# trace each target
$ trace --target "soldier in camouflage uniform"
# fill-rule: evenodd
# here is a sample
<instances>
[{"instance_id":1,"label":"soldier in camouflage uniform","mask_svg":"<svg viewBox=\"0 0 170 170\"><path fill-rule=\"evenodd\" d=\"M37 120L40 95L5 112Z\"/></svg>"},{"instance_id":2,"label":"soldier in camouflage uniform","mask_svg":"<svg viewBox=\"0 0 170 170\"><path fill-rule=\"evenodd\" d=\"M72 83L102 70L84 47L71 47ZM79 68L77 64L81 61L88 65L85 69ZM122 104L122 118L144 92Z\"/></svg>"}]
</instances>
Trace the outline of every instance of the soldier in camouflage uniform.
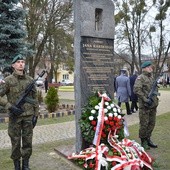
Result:
<instances>
[{"instance_id":1,"label":"soldier in camouflage uniform","mask_svg":"<svg viewBox=\"0 0 170 170\"><path fill-rule=\"evenodd\" d=\"M25 66L25 60L22 55L19 54L13 59L12 64L14 71L11 75L7 76L4 80L4 83L0 85L0 105L4 106L8 111L9 115L9 120L8 133L11 140L12 148L11 158L14 162L15 170L19 170L21 169L20 160L22 157L22 170L30 170L29 165L29 159L32 153L32 147L33 129L36 124L38 116L38 107L39 109L37 97L36 87L34 87L33 91L30 92L29 96L28 96L31 102L25 102L22 108L16 108L15 103L20 97L26 88L33 80L30 76L26 75L24 70ZM4 95L6 95L7 99L3 98Z\"/></svg>"},{"instance_id":2,"label":"soldier in camouflage uniform","mask_svg":"<svg viewBox=\"0 0 170 170\"><path fill-rule=\"evenodd\" d=\"M139 133L139 137L141 140L141 145L146 149L150 149L150 147L157 148L157 145L152 142L150 138L153 130L155 126L156 117L156 113L158 104L158 99L157 95L154 95L153 100L151 100L147 98L149 93L150 92L154 81L152 73L153 71L152 64L150 61L146 61L141 65L142 69L142 74L138 76L135 82L134 87L134 93L136 93L138 97L139 107L139 118L140 124Z\"/></svg>"}]
</instances>

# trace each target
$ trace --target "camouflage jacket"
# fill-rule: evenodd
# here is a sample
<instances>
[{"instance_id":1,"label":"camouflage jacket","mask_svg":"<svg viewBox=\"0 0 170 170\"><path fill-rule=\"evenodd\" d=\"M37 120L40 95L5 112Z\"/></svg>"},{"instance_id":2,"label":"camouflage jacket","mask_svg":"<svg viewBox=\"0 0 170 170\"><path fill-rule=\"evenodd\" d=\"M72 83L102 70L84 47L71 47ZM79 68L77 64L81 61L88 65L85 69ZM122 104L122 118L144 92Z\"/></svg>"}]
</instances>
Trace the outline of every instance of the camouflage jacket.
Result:
<instances>
[{"instance_id":1,"label":"camouflage jacket","mask_svg":"<svg viewBox=\"0 0 170 170\"><path fill-rule=\"evenodd\" d=\"M153 77L151 73L145 72L143 70L143 73L137 77L136 81L135 82L133 90L136 95L137 93L139 105L139 108L143 108L144 107L147 100L147 98L152 88L153 83L154 81ZM156 94L153 98L153 104L148 108L153 108L158 106L158 98ZM158 89L155 90L158 91Z\"/></svg>"},{"instance_id":2,"label":"camouflage jacket","mask_svg":"<svg viewBox=\"0 0 170 170\"><path fill-rule=\"evenodd\" d=\"M25 74L23 75L19 75L14 71L12 75L7 76L4 80L4 82L0 84L0 105L5 107L8 110L11 105L15 105L16 101L20 98L21 94L25 91L26 87L31 83L33 79L29 76ZM33 102L31 103L25 102L22 108L25 111L19 116L33 115L34 113L37 117L38 113L39 106L38 104L36 87L33 88L33 89L28 96L28 98ZM6 99L5 97L2 97L6 95Z\"/></svg>"}]
</instances>

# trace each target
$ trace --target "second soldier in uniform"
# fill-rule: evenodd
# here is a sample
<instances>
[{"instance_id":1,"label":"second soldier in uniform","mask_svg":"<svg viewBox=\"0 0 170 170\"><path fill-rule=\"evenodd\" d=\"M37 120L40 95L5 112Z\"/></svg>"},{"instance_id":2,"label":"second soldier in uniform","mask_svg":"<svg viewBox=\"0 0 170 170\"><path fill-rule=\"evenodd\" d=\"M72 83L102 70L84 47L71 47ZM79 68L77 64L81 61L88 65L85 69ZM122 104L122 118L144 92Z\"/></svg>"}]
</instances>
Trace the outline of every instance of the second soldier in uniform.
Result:
<instances>
[{"instance_id":1,"label":"second soldier in uniform","mask_svg":"<svg viewBox=\"0 0 170 170\"><path fill-rule=\"evenodd\" d=\"M134 91L137 95L138 96L139 112L139 121L140 125L139 130L139 137L141 140L141 144L144 148L145 149L150 149L150 147L157 148L157 145L152 142L151 140L152 132L155 126L156 119L156 115L158 103L158 99L157 95L154 96L152 100L151 101L148 97L149 93L150 92L154 81L152 73L153 73L153 67L151 62L149 61L145 61L141 66L142 70L142 74L138 76L135 82L134 87Z\"/></svg>"}]
</instances>

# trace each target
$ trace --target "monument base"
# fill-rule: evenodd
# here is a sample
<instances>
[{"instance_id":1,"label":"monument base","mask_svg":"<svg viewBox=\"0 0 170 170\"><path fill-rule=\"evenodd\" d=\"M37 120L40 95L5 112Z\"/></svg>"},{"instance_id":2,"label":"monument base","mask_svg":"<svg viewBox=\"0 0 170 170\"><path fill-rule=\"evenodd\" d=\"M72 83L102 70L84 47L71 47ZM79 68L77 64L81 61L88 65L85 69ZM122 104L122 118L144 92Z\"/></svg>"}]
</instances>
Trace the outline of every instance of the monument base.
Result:
<instances>
[{"instance_id":1,"label":"monument base","mask_svg":"<svg viewBox=\"0 0 170 170\"><path fill-rule=\"evenodd\" d=\"M76 165L74 160L71 160L67 158L70 154L71 156L73 152L74 154L76 150L75 147L75 145L63 145L59 146L55 148L54 149L54 150L57 154L61 156L61 158L68 162L74 169L75 170L80 170L83 168L81 168L77 165Z\"/></svg>"}]
</instances>

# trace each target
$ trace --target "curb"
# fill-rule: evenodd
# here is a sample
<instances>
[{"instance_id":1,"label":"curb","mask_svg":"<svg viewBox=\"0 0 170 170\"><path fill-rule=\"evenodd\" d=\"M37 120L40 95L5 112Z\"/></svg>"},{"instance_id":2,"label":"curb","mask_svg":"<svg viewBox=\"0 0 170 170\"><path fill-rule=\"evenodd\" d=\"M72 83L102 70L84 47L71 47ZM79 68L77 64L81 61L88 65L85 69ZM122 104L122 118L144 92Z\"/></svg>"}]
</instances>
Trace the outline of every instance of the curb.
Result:
<instances>
[{"instance_id":1,"label":"curb","mask_svg":"<svg viewBox=\"0 0 170 170\"><path fill-rule=\"evenodd\" d=\"M42 113L43 111L40 110L40 112L41 112L38 118L41 119L50 118L65 117L63 116L75 115L74 105L70 105L66 104L68 105L62 104L64 105L60 105L59 108L60 109L69 109L65 111L62 111L62 110L58 112L46 113ZM0 118L0 123L8 123L9 121L9 117L2 117L4 118Z\"/></svg>"}]
</instances>

